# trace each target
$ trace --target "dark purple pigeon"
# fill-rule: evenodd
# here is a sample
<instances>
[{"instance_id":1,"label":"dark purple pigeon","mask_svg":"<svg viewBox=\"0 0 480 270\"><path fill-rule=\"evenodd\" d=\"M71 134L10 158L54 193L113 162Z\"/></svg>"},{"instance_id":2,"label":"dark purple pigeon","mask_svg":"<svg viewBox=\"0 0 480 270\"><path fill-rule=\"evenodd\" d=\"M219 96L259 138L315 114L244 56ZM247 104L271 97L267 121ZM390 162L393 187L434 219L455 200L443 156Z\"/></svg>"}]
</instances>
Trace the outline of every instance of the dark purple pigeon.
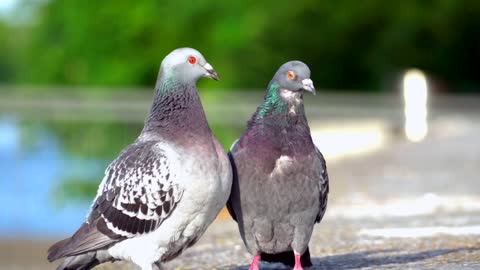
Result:
<instances>
[{"instance_id":1,"label":"dark purple pigeon","mask_svg":"<svg viewBox=\"0 0 480 270\"><path fill-rule=\"evenodd\" d=\"M246 131L232 146L229 155L234 175L232 190L227 206L230 213L237 222L241 236L249 252L255 256L249 270L258 270L258 261L280 262L293 267L298 270L312 265L308 248L308 244L315 224L320 222L326 210L329 185L325 159L313 143L304 110L303 97L304 90L315 93L308 66L298 61L290 61L281 66L269 84L263 103L259 106L250 120Z\"/></svg>"}]
</instances>

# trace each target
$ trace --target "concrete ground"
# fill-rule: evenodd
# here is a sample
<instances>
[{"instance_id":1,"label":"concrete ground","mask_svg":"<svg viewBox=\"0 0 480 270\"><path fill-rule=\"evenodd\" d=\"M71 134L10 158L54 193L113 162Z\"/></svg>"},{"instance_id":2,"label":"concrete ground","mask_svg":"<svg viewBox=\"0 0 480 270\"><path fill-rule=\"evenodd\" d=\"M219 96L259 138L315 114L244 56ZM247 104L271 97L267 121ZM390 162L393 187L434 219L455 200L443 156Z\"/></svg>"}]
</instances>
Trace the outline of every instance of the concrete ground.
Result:
<instances>
[{"instance_id":1,"label":"concrete ground","mask_svg":"<svg viewBox=\"0 0 480 270\"><path fill-rule=\"evenodd\" d=\"M450 118L435 120L430 127L431 133L425 141L415 144L406 142L402 139L390 135L387 145L373 152L328 163L331 182L331 194L327 214L321 224L316 226L310 245L314 265L311 269L333 270L362 269L480 269L480 179L478 175L480 171L480 123L464 118ZM252 256L246 252L237 230L236 225L224 212L196 245L188 250L175 260L166 264L167 269L247 269ZM46 263L46 250L53 241L6 241L0 241L0 269L52 269L53 265ZM101 266L96 269L136 269L126 263L117 263ZM262 264L260 269L289 269L280 265Z\"/></svg>"}]
</instances>

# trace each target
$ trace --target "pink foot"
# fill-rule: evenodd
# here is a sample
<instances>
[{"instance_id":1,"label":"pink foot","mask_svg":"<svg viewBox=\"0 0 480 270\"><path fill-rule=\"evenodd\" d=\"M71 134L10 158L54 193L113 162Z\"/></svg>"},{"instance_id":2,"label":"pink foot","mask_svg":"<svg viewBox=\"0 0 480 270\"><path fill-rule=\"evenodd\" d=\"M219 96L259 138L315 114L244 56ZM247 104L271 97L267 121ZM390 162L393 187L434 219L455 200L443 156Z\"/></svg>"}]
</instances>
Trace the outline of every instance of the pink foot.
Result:
<instances>
[{"instance_id":1,"label":"pink foot","mask_svg":"<svg viewBox=\"0 0 480 270\"><path fill-rule=\"evenodd\" d=\"M259 270L258 264L260 259L260 255L258 254L256 255L255 255L253 259L250 267L249 270Z\"/></svg>"},{"instance_id":2,"label":"pink foot","mask_svg":"<svg viewBox=\"0 0 480 270\"><path fill-rule=\"evenodd\" d=\"M295 256L295 265L293 269L294 270L303 270L302 266L301 265L301 258L300 260L301 256L298 254L293 255Z\"/></svg>"}]
</instances>

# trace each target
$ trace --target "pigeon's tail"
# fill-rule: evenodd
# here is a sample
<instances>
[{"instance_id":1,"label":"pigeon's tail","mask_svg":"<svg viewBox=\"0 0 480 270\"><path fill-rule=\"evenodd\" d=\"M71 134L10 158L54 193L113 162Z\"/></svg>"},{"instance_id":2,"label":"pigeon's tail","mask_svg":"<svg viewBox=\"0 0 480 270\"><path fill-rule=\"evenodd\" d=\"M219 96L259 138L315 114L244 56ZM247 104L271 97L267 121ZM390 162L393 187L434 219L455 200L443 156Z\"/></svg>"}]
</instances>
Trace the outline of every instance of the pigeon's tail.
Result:
<instances>
[{"instance_id":1,"label":"pigeon's tail","mask_svg":"<svg viewBox=\"0 0 480 270\"><path fill-rule=\"evenodd\" d=\"M64 247L71 243L72 238L70 237L56 243L53 245L48 249L48 261L52 262L64 256L63 251Z\"/></svg>"},{"instance_id":2,"label":"pigeon's tail","mask_svg":"<svg viewBox=\"0 0 480 270\"><path fill-rule=\"evenodd\" d=\"M109 260L103 260L106 258L100 258L103 256L98 256L98 252L90 252L88 253L75 256L67 257L61 265L57 267L57 270L89 270L101 263L108 261Z\"/></svg>"},{"instance_id":3,"label":"pigeon's tail","mask_svg":"<svg viewBox=\"0 0 480 270\"><path fill-rule=\"evenodd\" d=\"M76 233L71 237L58 242L48 249L48 257L47 257L50 262L54 261L63 257L68 257L77 256L83 254L89 254L94 251L98 251L107 247L119 240L117 239L113 239L97 230L96 223L89 225L88 223L84 223Z\"/></svg>"},{"instance_id":4,"label":"pigeon's tail","mask_svg":"<svg viewBox=\"0 0 480 270\"><path fill-rule=\"evenodd\" d=\"M282 253L272 254L262 253L261 256L261 260L264 261L274 263L282 263L289 266L294 267L295 265L295 260L293 251L287 251ZM308 247L301 257L301 263L303 267L310 267L313 265L312 264Z\"/></svg>"}]
</instances>

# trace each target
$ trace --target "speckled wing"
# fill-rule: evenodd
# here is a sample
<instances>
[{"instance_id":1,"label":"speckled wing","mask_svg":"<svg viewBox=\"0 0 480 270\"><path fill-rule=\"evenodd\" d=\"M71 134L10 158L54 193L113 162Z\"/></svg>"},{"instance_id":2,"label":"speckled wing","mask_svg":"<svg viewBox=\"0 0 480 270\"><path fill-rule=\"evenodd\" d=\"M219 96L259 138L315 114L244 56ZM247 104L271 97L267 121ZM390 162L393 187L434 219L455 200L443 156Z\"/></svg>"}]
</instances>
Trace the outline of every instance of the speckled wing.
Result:
<instances>
[{"instance_id":1,"label":"speckled wing","mask_svg":"<svg viewBox=\"0 0 480 270\"><path fill-rule=\"evenodd\" d=\"M122 240L151 232L160 226L164 220L169 217L182 197L183 189L175 183L176 175L170 169L169 159L157 142L136 142L124 150L110 165L106 170L106 174L99 188L98 193L86 221L72 237L59 242L49 250L49 261L65 256L76 255L105 247Z\"/></svg>"},{"instance_id":2,"label":"speckled wing","mask_svg":"<svg viewBox=\"0 0 480 270\"><path fill-rule=\"evenodd\" d=\"M128 237L144 234L154 230L170 215L181 198L183 191L174 181L175 177L170 170L168 158L159 146L154 142L135 143L124 151L120 155L106 170L106 176L101 186L88 218L88 223L93 223L96 219L104 220L99 222L97 226L100 231L108 235L113 234Z\"/></svg>"},{"instance_id":3,"label":"speckled wing","mask_svg":"<svg viewBox=\"0 0 480 270\"><path fill-rule=\"evenodd\" d=\"M328 198L329 188L329 179L326 164L326 162L322 154L317 147L316 150L316 155L321 165L317 173L318 173L320 196L319 195L320 205L320 209L315 221L318 223L321 221L326 211Z\"/></svg>"}]
</instances>

